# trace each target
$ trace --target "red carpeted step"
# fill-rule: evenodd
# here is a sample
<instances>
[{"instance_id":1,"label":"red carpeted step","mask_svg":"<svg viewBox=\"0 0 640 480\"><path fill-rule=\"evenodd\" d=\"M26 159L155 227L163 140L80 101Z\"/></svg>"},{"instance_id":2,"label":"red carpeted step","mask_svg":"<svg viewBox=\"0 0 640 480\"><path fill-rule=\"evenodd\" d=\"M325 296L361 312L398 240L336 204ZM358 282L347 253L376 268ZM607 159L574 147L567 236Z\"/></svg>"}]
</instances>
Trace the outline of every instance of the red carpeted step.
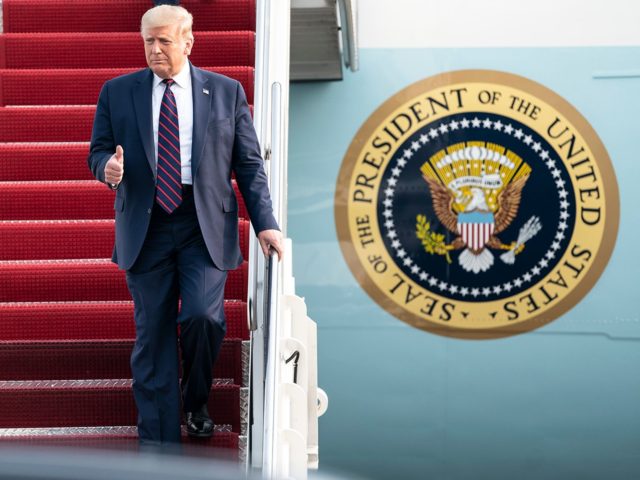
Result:
<instances>
[{"instance_id":1,"label":"red carpeted step","mask_svg":"<svg viewBox=\"0 0 640 480\"><path fill-rule=\"evenodd\" d=\"M124 272L108 259L95 259L93 260L66 260L10 261L0 262L0 302L44 302L129 300L130 296L126 284ZM247 261L241 267L229 272L225 288L225 298L246 301L247 287Z\"/></svg>"},{"instance_id":2,"label":"red carpeted step","mask_svg":"<svg viewBox=\"0 0 640 480\"><path fill-rule=\"evenodd\" d=\"M76 143L53 142L45 143L0 143L0 182L9 181L50 181L95 180L87 165L87 158L89 150L89 143L82 142ZM50 167L55 164L55 168Z\"/></svg>"},{"instance_id":3,"label":"red carpeted step","mask_svg":"<svg viewBox=\"0 0 640 480\"><path fill-rule=\"evenodd\" d=\"M107 426L105 427L76 427L0 429L0 443L5 447L18 446L26 448L37 446L66 447L98 449L108 449L137 451L139 447L137 428L132 426ZM216 425L214 436L206 439L195 439L188 437L184 428L182 434L182 453L191 456L204 456L210 459L215 459L235 461L239 459L238 451L240 444L239 434L231 431L230 426L226 425Z\"/></svg>"},{"instance_id":4,"label":"red carpeted step","mask_svg":"<svg viewBox=\"0 0 640 480\"><path fill-rule=\"evenodd\" d=\"M108 219L114 217L113 205L115 193L99 182L93 180L89 181L31 182L8 182L0 184L0 220L16 220L75 219Z\"/></svg>"},{"instance_id":5,"label":"red carpeted step","mask_svg":"<svg viewBox=\"0 0 640 480\"><path fill-rule=\"evenodd\" d=\"M95 106L61 106L59 107L0 107L0 142L34 142L87 141L91 136L91 132L95 110Z\"/></svg>"},{"instance_id":6,"label":"red carpeted step","mask_svg":"<svg viewBox=\"0 0 640 480\"><path fill-rule=\"evenodd\" d=\"M109 219L114 217L113 207L115 194L105 185L94 180L90 181L27 182L6 182L0 183L0 220L39 220L72 219ZM248 214L234 180L233 185L238 201L239 208L238 213L240 218L248 218Z\"/></svg>"},{"instance_id":7,"label":"red carpeted step","mask_svg":"<svg viewBox=\"0 0 640 480\"><path fill-rule=\"evenodd\" d=\"M245 213L245 218L239 218L238 223L238 228L239 244L240 250L244 259L249 259L249 253L250 231L251 233L250 223Z\"/></svg>"},{"instance_id":8,"label":"red carpeted step","mask_svg":"<svg viewBox=\"0 0 640 480\"><path fill-rule=\"evenodd\" d=\"M127 31L136 32L140 29L140 19L144 12L154 4L148 0L127 0L126 5L120 0L3 0L4 32L47 32L62 31L95 32ZM255 17L256 11L255 0L182 0L181 4L194 15L194 30L255 30Z\"/></svg>"},{"instance_id":9,"label":"red carpeted step","mask_svg":"<svg viewBox=\"0 0 640 480\"><path fill-rule=\"evenodd\" d=\"M83 142L81 143L0 143L0 182L9 181L78 180L90 180L94 179L87 165L87 158L89 150L89 143Z\"/></svg>"},{"instance_id":10,"label":"red carpeted step","mask_svg":"<svg viewBox=\"0 0 640 480\"><path fill-rule=\"evenodd\" d=\"M91 132L96 108L92 106L32 106L18 107L13 106L9 107L0 107L0 142L84 142L91 137Z\"/></svg>"},{"instance_id":11,"label":"red carpeted step","mask_svg":"<svg viewBox=\"0 0 640 480\"><path fill-rule=\"evenodd\" d=\"M32 302L18 303L0 303L0 318L2 322L0 330L0 341L30 341L122 339L133 339L135 335L133 320L133 305L131 301L111 302L95 302L49 303ZM227 325L226 338L247 340L249 336L247 324L247 303L235 300L225 300L224 308Z\"/></svg>"},{"instance_id":12,"label":"red carpeted step","mask_svg":"<svg viewBox=\"0 0 640 480\"><path fill-rule=\"evenodd\" d=\"M16 445L28 447L33 446L47 446L101 449L138 450L138 441L137 428L132 426L109 426L107 427L77 427L0 429L0 444L6 447ZM184 430L182 435L183 453L199 456L204 455L208 458L221 458L231 460L238 460L239 434L231 431L228 425L216 426L216 430L213 436L207 439L193 439L187 436ZM206 450L200 451L201 447L207 447ZM225 449L218 452L214 449ZM191 450L197 446L198 450Z\"/></svg>"},{"instance_id":13,"label":"red carpeted step","mask_svg":"<svg viewBox=\"0 0 640 480\"><path fill-rule=\"evenodd\" d=\"M134 338L135 334L133 319L133 304L131 300L118 302L82 302L62 303L34 302L0 303L0 318L2 318L2 327L0 331L0 341L17 341L78 340L113 339ZM225 314L227 311L227 304L225 300Z\"/></svg>"},{"instance_id":14,"label":"red carpeted step","mask_svg":"<svg viewBox=\"0 0 640 480\"><path fill-rule=\"evenodd\" d=\"M21 220L19 221L0 221L0 260L74 259L91 258L107 258L111 256L114 242L114 220ZM239 219L239 230L240 246L243 256L247 259L249 224L247 220Z\"/></svg>"},{"instance_id":15,"label":"red carpeted step","mask_svg":"<svg viewBox=\"0 0 640 480\"><path fill-rule=\"evenodd\" d=\"M109 68L146 67L143 42L138 32L124 33L110 32L108 33L6 33L0 35L0 68L23 69L72 68ZM194 65L223 66L254 65L255 31L231 31L229 32L194 32L195 42L190 58Z\"/></svg>"},{"instance_id":16,"label":"red carpeted step","mask_svg":"<svg viewBox=\"0 0 640 480\"><path fill-rule=\"evenodd\" d=\"M91 258L107 258L111 256L114 242L114 220L52 220L34 221L24 220L22 221L0 221L0 242L3 246L0 250L0 260L74 259Z\"/></svg>"},{"instance_id":17,"label":"red carpeted step","mask_svg":"<svg viewBox=\"0 0 640 480\"><path fill-rule=\"evenodd\" d=\"M136 424L136 410L129 380L54 380L46 381L0 382L0 428L58 427L71 426L119 426ZM208 406L210 414L216 423L231 425L233 432L240 432L240 387L236 385L213 385Z\"/></svg>"},{"instance_id":18,"label":"red carpeted step","mask_svg":"<svg viewBox=\"0 0 640 480\"><path fill-rule=\"evenodd\" d=\"M123 69L108 69L84 69L0 70L0 106L11 105L95 105L102 85L109 79L137 70L133 68ZM231 67L226 67L201 67L207 70L213 71L238 80L243 86L249 103L253 103L254 79L254 67L243 66Z\"/></svg>"},{"instance_id":19,"label":"red carpeted step","mask_svg":"<svg viewBox=\"0 0 640 480\"><path fill-rule=\"evenodd\" d=\"M22 341L0 342L0 381L16 380L95 379L119 379L131 377L130 358L134 342L132 338L124 340L69 340L47 341ZM213 370L213 378L230 380L236 385L242 385L242 339L228 339L223 342Z\"/></svg>"}]
</instances>

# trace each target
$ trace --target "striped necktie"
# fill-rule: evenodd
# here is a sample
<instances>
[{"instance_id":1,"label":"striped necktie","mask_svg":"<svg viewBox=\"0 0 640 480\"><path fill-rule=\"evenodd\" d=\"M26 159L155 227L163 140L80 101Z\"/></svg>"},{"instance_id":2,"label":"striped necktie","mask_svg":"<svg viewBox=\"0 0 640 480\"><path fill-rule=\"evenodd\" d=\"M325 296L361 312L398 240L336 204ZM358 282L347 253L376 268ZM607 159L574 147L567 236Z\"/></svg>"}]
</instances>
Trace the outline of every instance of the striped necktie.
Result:
<instances>
[{"instance_id":1,"label":"striped necktie","mask_svg":"<svg viewBox=\"0 0 640 480\"><path fill-rule=\"evenodd\" d=\"M172 213L179 206L182 201L181 167L180 152L179 125L176 101L170 87L174 82L173 78L162 80L166 85L160 109L158 132L158 151L157 174L156 202L168 213Z\"/></svg>"}]
</instances>

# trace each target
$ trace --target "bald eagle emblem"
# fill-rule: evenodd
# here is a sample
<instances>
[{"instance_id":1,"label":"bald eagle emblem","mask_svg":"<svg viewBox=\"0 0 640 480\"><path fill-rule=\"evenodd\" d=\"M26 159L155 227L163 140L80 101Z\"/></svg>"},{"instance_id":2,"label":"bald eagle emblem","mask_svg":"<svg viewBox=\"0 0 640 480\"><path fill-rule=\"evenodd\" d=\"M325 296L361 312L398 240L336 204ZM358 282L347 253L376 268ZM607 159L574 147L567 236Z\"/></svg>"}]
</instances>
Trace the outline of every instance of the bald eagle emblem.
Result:
<instances>
[{"instance_id":1,"label":"bald eagle emblem","mask_svg":"<svg viewBox=\"0 0 640 480\"><path fill-rule=\"evenodd\" d=\"M531 167L518 155L497 144L477 141L452 145L434 154L421 167L422 175L429 188L434 212L441 225L456 236L449 245L444 242L445 235L436 233L425 215L417 215L416 232L427 253L445 256L446 260L451 263L450 251L463 250L458 256L458 263L466 271L476 274L487 271L494 263L494 256L490 249L506 251L499 257L507 264L515 263L516 256L522 252L527 241L537 234L542 227L538 217L533 216L521 227L517 240L505 245L497 235L506 230L517 217L523 190L531 173Z\"/></svg>"}]
</instances>

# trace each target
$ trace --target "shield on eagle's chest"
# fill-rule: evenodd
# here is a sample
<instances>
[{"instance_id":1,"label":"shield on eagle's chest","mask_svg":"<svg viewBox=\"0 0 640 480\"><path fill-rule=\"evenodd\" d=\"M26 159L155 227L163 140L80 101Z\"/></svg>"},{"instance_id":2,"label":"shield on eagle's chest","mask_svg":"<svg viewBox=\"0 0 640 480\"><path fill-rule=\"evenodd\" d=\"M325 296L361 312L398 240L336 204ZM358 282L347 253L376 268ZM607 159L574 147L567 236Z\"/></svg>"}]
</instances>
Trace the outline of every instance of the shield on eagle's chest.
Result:
<instances>
[{"instance_id":1,"label":"shield on eagle's chest","mask_svg":"<svg viewBox=\"0 0 640 480\"><path fill-rule=\"evenodd\" d=\"M465 243L471 250L481 250L494 232L495 226L494 215L490 212L472 212L470 213L459 213L457 219L457 230Z\"/></svg>"}]
</instances>

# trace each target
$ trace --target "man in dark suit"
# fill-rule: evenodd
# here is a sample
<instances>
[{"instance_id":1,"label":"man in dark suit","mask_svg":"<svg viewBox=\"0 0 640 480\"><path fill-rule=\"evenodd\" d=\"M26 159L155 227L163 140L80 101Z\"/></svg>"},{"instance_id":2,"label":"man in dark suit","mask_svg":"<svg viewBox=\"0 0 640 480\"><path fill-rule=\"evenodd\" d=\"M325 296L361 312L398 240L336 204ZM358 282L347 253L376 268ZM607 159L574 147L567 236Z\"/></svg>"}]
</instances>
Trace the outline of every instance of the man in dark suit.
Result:
<instances>
[{"instance_id":1,"label":"man in dark suit","mask_svg":"<svg viewBox=\"0 0 640 480\"><path fill-rule=\"evenodd\" d=\"M233 171L263 251L267 256L272 248L282 257L282 237L274 218L258 143L244 92L238 81L196 68L187 60L193 45L192 16L182 7L162 5L145 12L141 28L148 68L107 81L101 90L94 122L88 163L95 177L116 191L115 205L116 235L113 259L124 270L135 308L136 341L131 359L134 395L138 411L138 432L142 443L178 443L180 439L181 402L185 414L188 434L199 437L212 436L214 426L206 408L212 381L212 369L226 330L223 308L223 297L226 272L239 266L242 260L238 244L237 212L238 206L230 180ZM179 373L178 340L182 351L182 383L178 382Z\"/></svg>"}]
</instances>

